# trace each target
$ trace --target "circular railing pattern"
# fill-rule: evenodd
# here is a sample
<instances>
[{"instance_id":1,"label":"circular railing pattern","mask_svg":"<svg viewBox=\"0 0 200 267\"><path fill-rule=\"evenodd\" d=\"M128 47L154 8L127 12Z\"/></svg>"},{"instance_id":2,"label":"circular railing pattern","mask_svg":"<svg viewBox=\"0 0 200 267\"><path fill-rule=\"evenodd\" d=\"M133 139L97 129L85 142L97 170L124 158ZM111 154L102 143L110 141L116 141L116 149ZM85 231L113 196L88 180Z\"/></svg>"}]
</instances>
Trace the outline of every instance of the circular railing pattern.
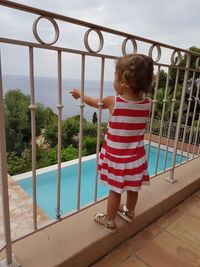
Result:
<instances>
[{"instance_id":1,"label":"circular railing pattern","mask_svg":"<svg viewBox=\"0 0 200 267\"><path fill-rule=\"evenodd\" d=\"M171 55L171 64L174 65L179 65L181 61L182 56L180 51L178 50L174 50ZM176 55L177 52L177 57L175 57Z\"/></svg>"},{"instance_id":2,"label":"circular railing pattern","mask_svg":"<svg viewBox=\"0 0 200 267\"><path fill-rule=\"evenodd\" d=\"M88 29L85 34L84 37L84 42L86 49L90 52L97 53L101 51L103 47L104 43L104 39L102 34L101 31L100 31L96 29ZM100 44L99 42L99 47L95 50L94 50L90 47L88 39L89 37L89 35L91 31L92 31L96 32L99 38Z\"/></svg>"},{"instance_id":3,"label":"circular railing pattern","mask_svg":"<svg viewBox=\"0 0 200 267\"><path fill-rule=\"evenodd\" d=\"M59 37L59 28L55 20L51 18L43 16L38 17L34 22L33 25L33 32L34 36L39 43L43 44L52 45L56 43ZM41 19L45 19L51 22L54 28L55 32L55 36L52 42L46 42L41 39L38 33L37 26L38 28L38 23Z\"/></svg>"},{"instance_id":4,"label":"circular railing pattern","mask_svg":"<svg viewBox=\"0 0 200 267\"><path fill-rule=\"evenodd\" d=\"M161 49L159 45L155 44L154 44L150 47L148 55L151 57L154 62L158 62L160 60L161 56ZM154 48L158 49L157 50L157 57L154 61L153 57L152 53L153 53Z\"/></svg>"},{"instance_id":5,"label":"circular railing pattern","mask_svg":"<svg viewBox=\"0 0 200 267\"><path fill-rule=\"evenodd\" d=\"M123 41L122 46L122 53L124 56L127 55L126 46L128 41L130 41L132 43L133 47L133 52L131 53L136 54L137 52L137 44L135 40L131 38L127 38Z\"/></svg>"}]
</instances>

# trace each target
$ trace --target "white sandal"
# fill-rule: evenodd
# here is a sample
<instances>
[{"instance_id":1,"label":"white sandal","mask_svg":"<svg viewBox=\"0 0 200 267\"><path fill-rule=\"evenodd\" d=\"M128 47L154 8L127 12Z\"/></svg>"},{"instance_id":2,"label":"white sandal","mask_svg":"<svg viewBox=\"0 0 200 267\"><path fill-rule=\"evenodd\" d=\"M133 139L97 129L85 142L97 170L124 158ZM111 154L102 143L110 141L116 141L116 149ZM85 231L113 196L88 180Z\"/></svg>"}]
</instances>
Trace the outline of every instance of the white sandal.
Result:
<instances>
[{"instance_id":1,"label":"white sandal","mask_svg":"<svg viewBox=\"0 0 200 267\"><path fill-rule=\"evenodd\" d=\"M119 209L118 208L117 214L126 221L130 223L133 221L134 215L134 211L132 211L128 209L127 209L126 205L122 205L120 206L122 209L123 210ZM133 216L130 216L131 215Z\"/></svg>"},{"instance_id":2,"label":"white sandal","mask_svg":"<svg viewBox=\"0 0 200 267\"><path fill-rule=\"evenodd\" d=\"M104 229L110 233L115 233L117 229L116 224L115 226L115 221L113 221L107 220L107 215L103 213L99 213L94 216L94 220L98 226ZM99 220L102 218L104 217L104 221L102 222ZM111 225L113 225L114 223L115 227L112 227L109 225L113 224Z\"/></svg>"}]
</instances>

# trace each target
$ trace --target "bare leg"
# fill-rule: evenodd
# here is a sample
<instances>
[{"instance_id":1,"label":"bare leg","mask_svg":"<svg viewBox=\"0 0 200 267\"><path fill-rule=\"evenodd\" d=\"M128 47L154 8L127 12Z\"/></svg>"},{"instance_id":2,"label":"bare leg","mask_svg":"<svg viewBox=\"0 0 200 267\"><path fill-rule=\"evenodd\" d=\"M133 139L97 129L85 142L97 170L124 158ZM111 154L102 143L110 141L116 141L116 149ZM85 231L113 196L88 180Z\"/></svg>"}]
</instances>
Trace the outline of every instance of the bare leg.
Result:
<instances>
[{"instance_id":1,"label":"bare leg","mask_svg":"<svg viewBox=\"0 0 200 267\"><path fill-rule=\"evenodd\" d=\"M107 216L108 220L113 221L115 220L116 214L119 207L121 198L121 194L117 193L113 191L110 191L108 199L107 208Z\"/></svg>"},{"instance_id":2,"label":"bare leg","mask_svg":"<svg viewBox=\"0 0 200 267\"><path fill-rule=\"evenodd\" d=\"M131 210L129 211L134 211L137 201L138 197L138 192L131 191L127 191L127 200L126 205L127 209Z\"/></svg>"},{"instance_id":3,"label":"bare leg","mask_svg":"<svg viewBox=\"0 0 200 267\"><path fill-rule=\"evenodd\" d=\"M119 213L118 211L119 216L123 218L124 220L128 222L132 222L132 221L134 217L134 210L137 202L138 196L138 192L131 191L127 191L127 198L126 205L122 204L119 207Z\"/></svg>"}]
</instances>

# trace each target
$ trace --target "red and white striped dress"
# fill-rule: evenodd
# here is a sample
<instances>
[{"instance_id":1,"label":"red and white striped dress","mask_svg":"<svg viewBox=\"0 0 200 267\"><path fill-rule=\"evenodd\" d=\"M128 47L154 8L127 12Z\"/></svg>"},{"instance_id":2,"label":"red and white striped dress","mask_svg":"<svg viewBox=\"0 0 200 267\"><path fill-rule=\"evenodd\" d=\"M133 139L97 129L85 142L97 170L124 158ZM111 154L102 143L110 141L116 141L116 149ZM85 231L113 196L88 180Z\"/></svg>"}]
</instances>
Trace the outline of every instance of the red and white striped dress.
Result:
<instances>
[{"instance_id":1,"label":"red and white striped dress","mask_svg":"<svg viewBox=\"0 0 200 267\"><path fill-rule=\"evenodd\" d=\"M149 185L150 183L144 145L144 135L146 124L150 111L151 104L150 100L146 98L140 101L129 101L124 99L120 96L117 96L115 102L114 108L108 123L106 134L100 154L99 161L99 171L101 184L108 186L110 190L120 193L128 190L133 191L139 191L142 185Z\"/></svg>"}]
</instances>

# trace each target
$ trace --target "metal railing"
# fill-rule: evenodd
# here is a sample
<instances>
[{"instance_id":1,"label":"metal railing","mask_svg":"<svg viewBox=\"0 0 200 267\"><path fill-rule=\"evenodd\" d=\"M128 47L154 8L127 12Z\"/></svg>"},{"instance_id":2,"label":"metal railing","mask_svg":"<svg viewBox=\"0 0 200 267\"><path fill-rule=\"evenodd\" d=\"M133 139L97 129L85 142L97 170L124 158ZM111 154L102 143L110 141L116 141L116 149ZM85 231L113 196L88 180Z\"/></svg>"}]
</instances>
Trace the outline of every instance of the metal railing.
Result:
<instances>
[{"instance_id":1,"label":"metal railing","mask_svg":"<svg viewBox=\"0 0 200 267\"><path fill-rule=\"evenodd\" d=\"M169 182L174 182L174 174L175 162L178 146L178 142L181 138L183 145L186 141L188 145L187 156L187 161L192 160L189 156L190 146L192 143L194 148L192 158L199 156L199 119L196 121L197 112L199 112L199 84L194 97L191 89L188 101L187 112L185 122L185 126L182 125L182 116L184 109L185 96L190 72L193 72L193 81L200 76L199 62L200 54L155 41L136 36L131 34L115 30L72 18L9 1L1 0L0 4L6 7L32 14L37 16L33 24L33 34L37 42L23 41L22 40L0 37L0 42L6 44L27 47L29 52L30 103L32 138L32 168L33 190L33 230L30 234L43 228L37 226L36 175L36 169L35 114L37 107L35 102L34 67L34 50L38 48L57 52L58 101L58 168L57 191L57 205L56 214L57 220L49 223L46 227L78 212L82 209L80 203L81 169L82 164L83 130L83 124L84 104L83 97L85 86L85 58L90 57L101 58L100 88L99 93L99 110L97 140L97 163L100 145L100 136L102 109L102 102L104 87L105 67L108 60L112 60L121 55L127 54L127 46L129 42L133 47L132 53L137 53L137 47L139 43L148 46L146 53L154 59L153 52L157 51L157 56L154 60L154 65L156 73L156 80L152 104L152 111L148 131L148 136L149 140L147 157L149 158L152 134L158 134L158 149L156 161L156 176L158 167L158 162L162 137L166 136L167 140L166 147L166 154L167 154L170 139L174 139L172 166L170 170ZM62 141L61 137L62 131L61 127L63 103L62 102L62 57L66 53L79 55L81 59L81 88L80 111L80 125L78 186L77 205L77 210L61 217L60 210L61 164L61 149ZM4 67L1 62L0 75L0 119L1 123L0 132L0 174L2 182L3 213L4 217L5 241L5 245L2 249L6 248L7 262L9 265L12 261L12 243L20 239L11 240L9 210L8 188L6 158L6 145L3 103L3 95L2 70ZM66 22L87 29L83 37L85 49L80 50L56 45L60 35L60 29L58 25L58 21ZM155 123L158 123L155 119L158 89L159 91L159 79L161 70L167 68L167 76L166 85L164 91L161 119L159 123L159 127L155 128ZM54 40L48 43L42 40L37 29L39 21L43 19L48 20L53 26L55 30L55 36ZM121 50L114 54L103 53L104 45L104 34L109 34L112 36L117 36L121 38ZM175 70L176 74L176 80L174 85L173 96L171 104L171 111L168 123L164 119L168 98L170 75L171 70ZM178 118L175 124L172 120L176 101L176 94L180 72L183 74L183 80ZM99 41L99 46L96 50L92 48L89 42L89 35L94 32L98 35ZM162 48L167 49L171 52L171 58L170 63L161 63L162 52ZM196 98L191 125L188 127L188 116L189 116L192 97ZM96 170L94 194L94 201L91 205L95 204L97 200L98 175ZM196 63L195 67L190 66L191 56L196 57ZM186 58L186 66L179 65L183 54ZM196 153L195 147L198 147L198 153ZM197 125L194 131L194 126L197 121ZM182 146L182 154L184 149ZM183 163L180 161L179 165Z\"/></svg>"},{"instance_id":2,"label":"metal railing","mask_svg":"<svg viewBox=\"0 0 200 267\"><path fill-rule=\"evenodd\" d=\"M197 147L200 143L200 129L198 125L192 129L192 126L181 124L179 139L182 143L183 139L185 143L188 144L190 139L190 144L193 145L197 145ZM165 137L174 140L175 138L176 133L177 123L173 122L170 123L169 121L163 121L163 128L162 137ZM154 119L153 122L152 126L151 133L158 136L160 131L160 127L161 121L157 119ZM148 119L148 120L146 128L146 132L149 133L150 131L150 127L151 119ZM169 134L169 138L168 136ZM191 134L191 138L190 136Z\"/></svg>"}]
</instances>

